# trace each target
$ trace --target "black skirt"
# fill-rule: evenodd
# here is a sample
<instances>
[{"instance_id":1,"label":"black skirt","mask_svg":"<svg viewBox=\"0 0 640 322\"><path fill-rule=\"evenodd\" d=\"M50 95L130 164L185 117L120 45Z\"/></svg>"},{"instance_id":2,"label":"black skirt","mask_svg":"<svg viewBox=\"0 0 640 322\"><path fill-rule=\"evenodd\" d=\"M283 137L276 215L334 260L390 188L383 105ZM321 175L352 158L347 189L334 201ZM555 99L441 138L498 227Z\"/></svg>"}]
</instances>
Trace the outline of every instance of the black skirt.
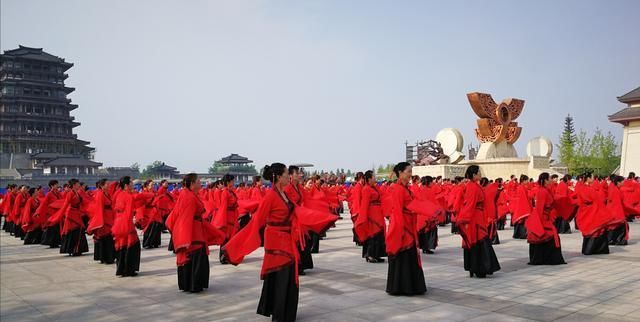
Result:
<instances>
[{"instance_id":1,"label":"black skirt","mask_svg":"<svg viewBox=\"0 0 640 322\"><path fill-rule=\"evenodd\" d=\"M172 238L171 236L168 244L168 251L174 252L172 251L174 251L174 247L172 239Z\"/></svg>"},{"instance_id":2,"label":"black skirt","mask_svg":"<svg viewBox=\"0 0 640 322\"><path fill-rule=\"evenodd\" d=\"M61 241L60 230L60 226L57 224L54 225L49 227L44 230L42 236L41 245L47 245L51 248L59 248L60 246Z\"/></svg>"},{"instance_id":3,"label":"black skirt","mask_svg":"<svg viewBox=\"0 0 640 322\"><path fill-rule=\"evenodd\" d=\"M596 237L583 237L582 254L586 255L603 254L609 254L608 240L608 236L607 231L601 235Z\"/></svg>"},{"instance_id":4,"label":"black skirt","mask_svg":"<svg viewBox=\"0 0 640 322\"><path fill-rule=\"evenodd\" d=\"M471 278L474 274L478 277L483 278L488 274L490 275L501 269L501 268L494 250L492 246L491 241L487 236L485 239L479 241L470 248L464 248L464 269L470 272Z\"/></svg>"},{"instance_id":5,"label":"black skirt","mask_svg":"<svg viewBox=\"0 0 640 322\"><path fill-rule=\"evenodd\" d=\"M628 222L624 222L623 224L618 225L615 229L611 230L609 230L607 234L608 237L608 241L609 245L619 245L623 246L628 244L627 240L625 239L627 230L628 230Z\"/></svg>"},{"instance_id":6,"label":"black skirt","mask_svg":"<svg viewBox=\"0 0 640 322\"><path fill-rule=\"evenodd\" d=\"M385 239L383 230L378 233L370 238L366 240L363 246L364 251L363 258L370 257L377 259L387 256L386 249Z\"/></svg>"},{"instance_id":7,"label":"black skirt","mask_svg":"<svg viewBox=\"0 0 640 322\"><path fill-rule=\"evenodd\" d=\"M304 249L301 249L298 245L298 249L300 256L300 260L298 264L298 269L299 271L303 271L307 269L313 269L314 265L312 256L311 252L312 246L311 239L309 238L305 238L305 245Z\"/></svg>"},{"instance_id":8,"label":"black skirt","mask_svg":"<svg viewBox=\"0 0 640 322\"><path fill-rule=\"evenodd\" d=\"M423 271L418 262L417 247L411 247L411 248L401 251L395 256L389 258L386 292L391 295L420 295L426 293L427 290Z\"/></svg>"},{"instance_id":9,"label":"black skirt","mask_svg":"<svg viewBox=\"0 0 640 322\"><path fill-rule=\"evenodd\" d=\"M136 242L135 244L129 247L117 250L115 254L115 258L117 266L116 271L116 276L136 276L140 266L140 259L141 247L140 242Z\"/></svg>"},{"instance_id":10,"label":"black skirt","mask_svg":"<svg viewBox=\"0 0 640 322\"><path fill-rule=\"evenodd\" d=\"M94 243L94 260L104 264L113 264L115 261L115 252L114 241L112 235L107 235L95 240Z\"/></svg>"},{"instance_id":11,"label":"black skirt","mask_svg":"<svg viewBox=\"0 0 640 322\"><path fill-rule=\"evenodd\" d=\"M209 274L210 276L209 259L204 246L188 255L188 262L181 266L177 267L178 288L183 291L193 293L202 291L204 288L208 288L209 284Z\"/></svg>"},{"instance_id":12,"label":"black skirt","mask_svg":"<svg viewBox=\"0 0 640 322\"><path fill-rule=\"evenodd\" d=\"M263 286L257 310L257 314L269 317L272 316L272 321L287 322L296 320L299 293L299 289L295 279L295 268L293 264L274 272L267 274L264 278Z\"/></svg>"},{"instance_id":13,"label":"black skirt","mask_svg":"<svg viewBox=\"0 0 640 322\"><path fill-rule=\"evenodd\" d=\"M2 230L5 230L3 231L8 232L8 226L9 222L8 224L6 217L7 218L6 216L2 216L3 223L2 226Z\"/></svg>"},{"instance_id":14,"label":"black skirt","mask_svg":"<svg viewBox=\"0 0 640 322\"><path fill-rule=\"evenodd\" d=\"M521 222L514 225L513 228L513 238L516 239L527 239L527 231L526 229L525 224L522 220Z\"/></svg>"},{"instance_id":15,"label":"black skirt","mask_svg":"<svg viewBox=\"0 0 640 322\"><path fill-rule=\"evenodd\" d=\"M565 221L562 217L558 217L554 222L556 229L559 234L570 234L571 232L571 227L568 221Z\"/></svg>"},{"instance_id":16,"label":"black skirt","mask_svg":"<svg viewBox=\"0 0 640 322\"><path fill-rule=\"evenodd\" d=\"M453 234L457 234L459 233L459 229L457 225L456 226L456 222L451 222L451 233Z\"/></svg>"},{"instance_id":17,"label":"black skirt","mask_svg":"<svg viewBox=\"0 0 640 322\"><path fill-rule=\"evenodd\" d=\"M505 229L506 221L506 216L505 218L499 219L497 222L497 230L503 230Z\"/></svg>"},{"instance_id":18,"label":"black skirt","mask_svg":"<svg viewBox=\"0 0 640 322\"><path fill-rule=\"evenodd\" d=\"M15 224L14 222L13 227L13 235L15 238L19 238L22 240L24 240L25 234L20 224Z\"/></svg>"},{"instance_id":19,"label":"black skirt","mask_svg":"<svg viewBox=\"0 0 640 322\"><path fill-rule=\"evenodd\" d=\"M438 232L437 227L433 227L433 228L429 230L426 232L422 232L418 234L418 239L420 248L424 251L426 251L435 250L438 244Z\"/></svg>"},{"instance_id":20,"label":"black skirt","mask_svg":"<svg viewBox=\"0 0 640 322\"><path fill-rule=\"evenodd\" d=\"M144 231L143 238L143 247L146 249L154 248L158 248L161 244L161 238L162 230L164 227L162 223L154 221L150 223L146 230Z\"/></svg>"},{"instance_id":21,"label":"black skirt","mask_svg":"<svg viewBox=\"0 0 640 322\"><path fill-rule=\"evenodd\" d=\"M496 222L493 222L489 224L487 229L488 233L491 238L491 241L493 245L501 244L500 243L499 236Z\"/></svg>"},{"instance_id":22,"label":"black skirt","mask_svg":"<svg viewBox=\"0 0 640 322\"><path fill-rule=\"evenodd\" d=\"M543 243L534 244L532 243L529 244L529 255L530 259L528 265L555 265L566 264L562 255L561 247L556 247L554 239L553 238Z\"/></svg>"},{"instance_id":23,"label":"black skirt","mask_svg":"<svg viewBox=\"0 0 640 322\"><path fill-rule=\"evenodd\" d=\"M84 229L78 228L61 237L60 254L68 254L72 256L78 256L85 252L88 252L88 244Z\"/></svg>"},{"instance_id":24,"label":"black skirt","mask_svg":"<svg viewBox=\"0 0 640 322\"><path fill-rule=\"evenodd\" d=\"M310 231L309 234L311 238L311 242L310 240L311 246L311 253L319 253L319 247L320 235L312 231Z\"/></svg>"},{"instance_id":25,"label":"black skirt","mask_svg":"<svg viewBox=\"0 0 640 322\"><path fill-rule=\"evenodd\" d=\"M37 228L25 234L24 242L24 245L35 244L40 244L40 243L42 239L42 230L41 228Z\"/></svg>"},{"instance_id":26,"label":"black skirt","mask_svg":"<svg viewBox=\"0 0 640 322\"><path fill-rule=\"evenodd\" d=\"M239 224L239 229L241 229L245 227L250 221L251 217L250 215L243 215L245 216L241 216L238 220Z\"/></svg>"}]
</instances>

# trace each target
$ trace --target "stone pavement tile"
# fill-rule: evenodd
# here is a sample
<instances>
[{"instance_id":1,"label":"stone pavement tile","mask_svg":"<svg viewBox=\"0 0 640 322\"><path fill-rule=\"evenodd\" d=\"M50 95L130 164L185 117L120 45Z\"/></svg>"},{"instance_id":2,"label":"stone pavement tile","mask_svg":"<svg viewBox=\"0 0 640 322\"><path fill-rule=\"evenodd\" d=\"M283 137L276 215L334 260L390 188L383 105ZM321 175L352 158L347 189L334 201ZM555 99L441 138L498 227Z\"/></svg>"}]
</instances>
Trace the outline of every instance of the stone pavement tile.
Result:
<instances>
[{"instance_id":1,"label":"stone pavement tile","mask_svg":"<svg viewBox=\"0 0 640 322\"><path fill-rule=\"evenodd\" d=\"M383 319L379 321L466 321L474 317L480 316L484 314L483 311L450 304L441 303L441 304L418 311L406 313L400 313L400 314L387 319Z\"/></svg>"},{"instance_id":2,"label":"stone pavement tile","mask_svg":"<svg viewBox=\"0 0 640 322\"><path fill-rule=\"evenodd\" d=\"M577 312L563 317L554 321L555 322L591 322L608 321L602 319L604 318L597 315L595 315L585 314L580 312ZM617 321L615 320L607 320L610 321Z\"/></svg>"},{"instance_id":3,"label":"stone pavement tile","mask_svg":"<svg viewBox=\"0 0 640 322\"><path fill-rule=\"evenodd\" d=\"M490 313L466 320L469 322L533 322L537 320L526 319L503 314L494 313Z\"/></svg>"},{"instance_id":4,"label":"stone pavement tile","mask_svg":"<svg viewBox=\"0 0 640 322\"><path fill-rule=\"evenodd\" d=\"M523 304L518 304L495 311L499 313L520 317L542 321L552 321L565 316L571 314L571 312L559 309L550 309L546 307L533 305Z\"/></svg>"},{"instance_id":5,"label":"stone pavement tile","mask_svg":"<svg viewBox=\"0 0 640 322\"><path fill-rule=\"evenodd\" d=\"M599 322L600 321L622 321L637 322L638 320L639 319L635 318L624 316L609 314L602 314L597 316Z\"/></svg>"},{"instance_id":6,"label":"stone pavement tile","mask_svg":"<svg viewBox=\"0 0 640 322\"><path fill-rule=\"evenodd\" d=\"M313 316L307 318L303 317L304 318L298 318L297 321L320 322L328 322L345 321L362 322L377 321L375 320L363 319L358 317L349 315L341 312L332 312L330 313ZM265 319L265 322L270 321Z\"/></svg>"}]
</instances>

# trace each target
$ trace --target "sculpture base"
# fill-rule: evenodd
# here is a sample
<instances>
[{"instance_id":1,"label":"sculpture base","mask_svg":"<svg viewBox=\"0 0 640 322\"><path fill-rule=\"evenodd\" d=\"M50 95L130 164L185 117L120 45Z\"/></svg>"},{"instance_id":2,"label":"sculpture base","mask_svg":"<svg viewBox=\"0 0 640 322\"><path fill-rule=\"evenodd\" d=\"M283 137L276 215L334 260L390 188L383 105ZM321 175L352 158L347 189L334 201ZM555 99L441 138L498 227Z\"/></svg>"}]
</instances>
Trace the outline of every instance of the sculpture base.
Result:
<instances>
[{"instance_id":1,"label":"sculpture base","mask_svg":"<svg viewBox=\"0 0 640 322\"><path fill-rule=\"evenodd\" d=\"M535 179L543 172L561 175L566 173L566 168L550 168L550 158L546 157L530 157L528 158L499 158L479 160L480 159L462 161L458 164L435 165L423 166L413 166L413 174L420 176L430 176L434 177L441 176L444 178L452 179L458 176L464 177L466 169L469 165L479 165L481 176L486 177L492 180L498 178L502 178L507 181L511 175L519 176L523 174Z\"/></svg>"}]
</instances>

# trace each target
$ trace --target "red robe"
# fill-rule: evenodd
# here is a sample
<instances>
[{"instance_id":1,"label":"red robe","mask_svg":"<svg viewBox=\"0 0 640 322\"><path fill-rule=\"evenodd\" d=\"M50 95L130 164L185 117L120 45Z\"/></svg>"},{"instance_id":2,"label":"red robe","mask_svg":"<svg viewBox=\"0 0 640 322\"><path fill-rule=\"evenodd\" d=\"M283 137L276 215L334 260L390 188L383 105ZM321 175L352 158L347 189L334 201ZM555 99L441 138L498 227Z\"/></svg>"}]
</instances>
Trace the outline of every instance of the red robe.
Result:
<instances>
[{"instance_id":1,"label":"red robe","mask_svg":"<svg viewBox=\"0 0 640 322\"><path fill-rule=\"evenodd\" d=\"M115 200L113 209L115 213L112 231L115 249L117 251L124 248L128 248L140 242L139 240L135 226L133 221L135 213L134 210L142 205L144 202L137 194L130 191L119 190L114 198Z\"/></svg>"},{"instance_id":2,"label":"red robe","mask_svg":"<svg viewBox=\"0 0 640 322\"><path fill-rule=\"evenodd\" d=\"M220 245L225 239L225 233L215 228L208 222L202 219L205 212L205 206L192 190L186 189L181 193L178 201L167 219L166 224L171 233L178 267L188 262L188 255L195 251L204 247L209 255L208 245Z\"/></svg>"},{"instance_id":3,"label":"red robe","mask_svg":"<svg viewBox=\"0 0 640 322\"><path fill-rule=\"evenodd\" d=\"M338 218L330 213L314 211L303 207L297 207L292 203L287 203L275 189L267 191L258 209L246 227L239 232L221 248L226 253L231 264L238 265L243 261L244 257L257 249L261 245L260 229L264 226L264 259L260 275L262 279L268 274L282 269L290 265L295 265L296 283L298 282L297 275L297 265L299 261L298 243L304 240L302 235L304 231L310 230L320 234L329 228Z\"/></svg>"},{"instance_id":4,"label":"red robe","mask_svg":"<svg viewBox=\"0 0 640 322\"><path fill-rule=\"evenodd\" d=\"M634 180L626 179L620 189L622 193L623 204L625 209L625 213L631 217L640 215L640 183Z\"/></svg>"},{"instance_id":5,"label":"red robe","mask_svg":"<svg viewBox=\"0 0 640 322\"><path fill-rule=\"evenodd\" d=\"M554 204L557 215L561 217L566 221L570 221L575 213L576 207L571 198L571 192L567 183L561 181L557 186L555 190L554 199L555 200Z\"/></svg>"},{"instance_id":6,"label":"red robe","mask_svg":"<svg viewBox=\"0 0 640 322\"><path fill-rule=\"evenodd\" d=\"M39 206L40 201L38 200L36 196L33 196L28 198L23 209L21 219L22 230L25 232L30 232L42 227L42 221L41 217L37 215L36 211Z\"/></svg>"},{"instance_id":7,"label":"red robe","mask_svg":"<svg viewBox=\"0 0 640 322\"><path fill-rule=\"evenodd\" d=\"M595 191L592 186L584 184L576 185L576 192L578 199L578 207L579 205L576 221L581 232L584 237L598 237L604 232L610 221L610 218L605 206L605 201L598 192Z\"/></svg>"},{"instance_id":8,"label":"red robe","mask_svg":"<svg viewBox=\"0 0 640 322\"><path fill-rule=\"evenodd\" d=\"M96 240L110 235L112 227L114 223L114 214L112 208L112 200L104 189L97 189L94 194L93 202L89 209L89 214L90 218L86 232L90 235L93 235ZM113 182L112 184L117 184L117 182Z\"/></svg>"},{"instance_id":9,"label":"red robe","mask_svg":"<svg viewBox=\"0 0 640 322\"><path fill-rule=\"evenodd\" d=\"M392 206L389 223L385 238L386 246L386 251L389 256L395 256L400 252L408 249L412 247L418 247L417 240L417 215L408 208L409 204L413 201L413 197L408 187L398 183L394 183L391 187L391 202ZM418 255L418 263L421 265L420 257Z\"/></svg>"},{"instance_id":10,"label":"red robe","mask_svg":"<svg viewBox=\"0 0 640 322\"><path fill-rule=\"evenodd\" d=\"M365 185L362 189L361 193L360 208L360 212L355 223L355 230L356 236L361 243L381 232L384 233L386 224L385 223L382 207L381 194L375 186Z\"/></svg>"},{"instance_id":11,"label":"red robe","mask_svg":"<svg viewBox=\"0 0 640 322\"><path fill-rule=\"evenodd\" d=\"M554 219L552 214L554 203L553 196L549 188L544 188L540 187L536 192L535 201L535 206L532 211L525 224L528 233L527 236L527 241L532 244L539 244L548 242L550 239L554 239L556 247L560 247L560 243L557 231L554 224Z\"/></svg>"},{"instance_id":12,"label":"red robe","mask_svg":"<svg viewBox=\"0 0 640 322\"><path fill-rule=\"evenodd\" d=\"M629 236L628 231L628 226L624 209L622 198L622 194L619 188L612 182L607 190L608 195L607 198L606 209L610 214L612 219L609 224L609 229L614 229L620 225L626 225L625 240L628 240Z\"/></svg>"},{"instance_id":13,"label":"red robe","mask_svg":"<svg viewBox=\"0 0 640 322\"><path fill-rule=\"evenodd\" d=\"M23 209L29 197L29 195L25 192L18 192L13 202L12 208L8 218L7 219L8 222L14 222L16 225L21 226L21 220Z\"/></svg>"},{"instance_id":14,"label":"red robe","mask_svg":"<svg viewBox=\"0 0 640 322\"><path fill-rule=\"evenodd\" d=\"M484 203L485 197L481 186L476 182L471 181L465 184L462 196L462 204L457 219L457 224L460 230L460 234L463 239L462 247L469 249L479 241L484 240L487 236L487 232L486 217L484 209Z\"/></svg>"},{"instance_id":15,"label":"red robe","mask_svg":"<svg viewBox=\"0 0 640 322\"><path fill-rule=\"evenodd\" d=\"M220 204L217 212L212 222L214 227L224 232L227 240L228 240L237 232L239 227L238 218L238 201L237 197L233 191L226 188L224 188L220 196Z\"/></svg>"},{"instance_id":16,"label":"red robe","mask_svg":"<svg viewBox=\"0 0 640 322\"><path fill-rule=\"evenodd\" d=\"M532 206L529 196L529 192L525 184L519 184L516 190L516 204L514 210L512 214L512 222L514 225L520 223L525 220L530 215Z\"/></svg>"}]
</instances>

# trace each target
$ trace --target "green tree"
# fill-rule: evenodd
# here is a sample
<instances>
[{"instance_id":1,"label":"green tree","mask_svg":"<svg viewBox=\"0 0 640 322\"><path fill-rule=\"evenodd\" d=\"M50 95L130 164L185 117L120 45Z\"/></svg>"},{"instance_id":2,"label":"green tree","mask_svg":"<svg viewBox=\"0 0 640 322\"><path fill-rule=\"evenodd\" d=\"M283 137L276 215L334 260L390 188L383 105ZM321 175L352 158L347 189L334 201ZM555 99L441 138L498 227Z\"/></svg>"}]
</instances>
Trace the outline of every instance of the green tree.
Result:
<instances>
[{"instance_id":1,"label":"green tree","mask_svg":"<svg viewBox=\"0 0 640 322\"><path fill-rule=\"evenodd\" d=\"M132 169L138 172L140 172L140 164L136 162L134 163L129 167Z\"/></svg>"},{"instance_id":2,"label":"green tree","mask_svg":"<svg viewBox=\"0 0 640 322\"><path fill-rule=\"evenodd\" d=\"M565 119L564 125L564 129L560 137L559 143L557 145L559 152L559 158L561 162L570 169L576 167L575 161L575 151L578 137L577 139L574 126L573 119L569 114Z\"/></svg>"},{"instance_id":3,"label":"green tree","mask_svg":"<svg viewBox=\"0 0 640 322\"><path fill-rule=\"evenodd\" d=\"M578 174L586 172L591 172L595 175L600 176L607 176L611 174L619 164L620 160L620 147L615 138L609 131L605 135L600 129L596 129L590 138L585 131L581 130L576 137L575 145L575 149L571 166L568 167L571 174Z\"/></svg>"},{"instance_id":4,"label":"green tree","mask_svg":"<svg viewBox=\"0 0 640 322\"><path fill-rule=\"evenodd\" d=\"M151 170L154 168L161 166L164 162L156 160L157 161L154 161L150 164L146 166L144 170L141 172L140 179L151 179Z\"/></svg>"}]
</instances>

